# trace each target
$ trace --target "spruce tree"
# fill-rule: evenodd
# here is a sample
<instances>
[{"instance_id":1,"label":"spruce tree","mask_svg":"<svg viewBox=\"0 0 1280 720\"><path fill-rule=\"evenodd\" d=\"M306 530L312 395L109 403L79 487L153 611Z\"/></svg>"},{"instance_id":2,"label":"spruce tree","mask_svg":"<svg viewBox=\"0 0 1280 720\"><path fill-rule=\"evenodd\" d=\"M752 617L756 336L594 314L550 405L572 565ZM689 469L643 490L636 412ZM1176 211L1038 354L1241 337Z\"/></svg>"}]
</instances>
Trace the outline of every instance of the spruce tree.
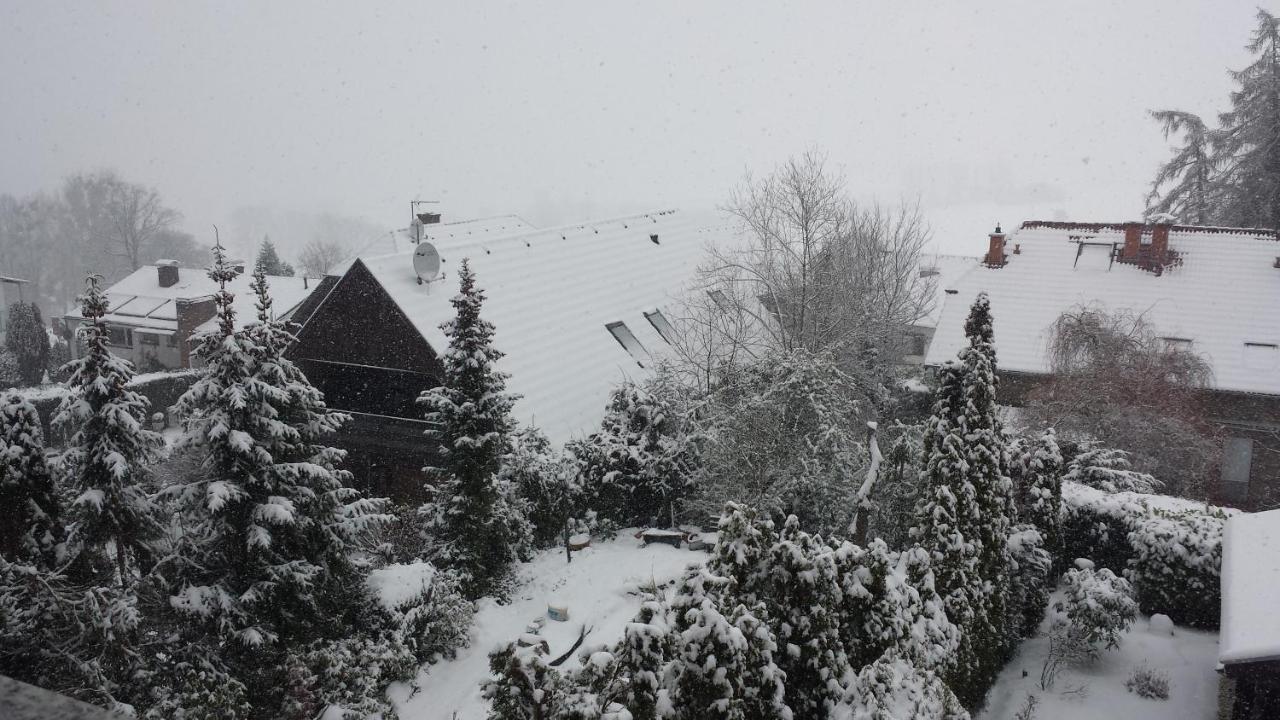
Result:
<instances>
[{"instance_id":1,"label":"spruce tree","mask_svg":"<svg viewBox=\"0 0 1280 720\"><path fill-rule=\"evenodd\" d=\"M427 468L433 482L427 487L431 500L421 508L433 546L433 561L460 573L465 594L473 598L488 594L495 583L519 557L522 533L527 534L527 523L498 474L516 424L509 413L517 397L505 390L507 376L494 365L504 355L493 346L494 326L480 317L484 296L465 258L459 271L460 291L451 301L457 316L441 326L450 344L443 356L443 384L422 393L417 401L427 408L426 418L434 427L426 432L439 446L440 466Z\"/></svg>"},{"instance_id":2,"label":"spruce tree","mask_svg":"<svg viewBox=\"0 0 1280 720\"><path fill-rule=\"evenodd\" d=\"M14 355L22 381L24 386L35 386L41 383L49 361L50 347L48 332L43 322L39 308L33 303L17 302L10 306L5 342L7 349Z\"/></svg>"},{"instance_id":3,"label":"spruce tree","mask_svg":"<svg viewBox=\"0 0 1280 720\"><path fill-rule=\"evenodd\" d=\"M1147 200L1147 210L1149 214L1163 213L1173 215L1181 224L1210 225L1213 214L1214 160L1209 131L1202 119L1191 113L1175 110L1152 111L1151 116L1161 123L1165 138L1181 132L1184 144L1176 150L1174 157L1161 166Z\"/></svg>"},{"instance_id":4,"label":"spruce tree","mask_svg":"<svg viewBox=\"0 0 1280 720\"><path fill-rule=\"evenodd\" d=\"M268 236L264 235L255 264L255 270L260 271L265 275L274 276L294 276L294 270L292 266L281 260L273 243Z\"/></svg>"},{"instance_id":5,"label":"spruce tree","mask_svg":"<svg viewBox=\"0 0 1280 720\"><path fill-rule=\"evenodd\" d=\"M62 532L59 504L53 476L46 458L38 413L31 403L16 393L9 393L0 406L0 556L12 562L29 563L48 570L55 566Z\"/></svg>"},{"instance_id":6,"label":"spruce tree","mask_svg":"<svg viewBox=\"0 0 1280 720\"><path fill-rule=\"evenodd\" d=\"M1216 164L1222 170L1217 182L1221 192L1220 222L1239 227L1280 228L1280 19L1259 7L1256 29L1247 49L1256 55L1254 61L1242 70L1230 73L1239 88L1231 94L1232 109L1219 115L1220 126L1212 135Z\"/></svg>"},{"instance_id":7,"label":"spruce tree","mask_svg":"<svg viewBox=\"0 0 1280 720\"><path fill-rule=\"evenodd\" d=\"M721 613L710 598L704 598L686 612L682 620L687 627L680 633L677 655L673 663L674 680L670 687L670 699L674 712L674 720L746 720L746 692L744 684L747 672L748 654L748 641L741 629Z\"/></svg>"},{"instance_id":8,"label":"spruce tree","mask_svg":"<svg viewBox=\"0 0 1280 720\"><path fill-rule=\"evenodd\" d=\"M206 369L178 403L181 410L190 417L186 442L202 451L204 473L172 489L191 517L178 574L182 584L170 604L219 636L246 650L311 640L340 628L353 609L346 588L356 580L351 554L361 549L375 525L388 518L378 514L379 501L361 499L348 485L350 474L336 467L343 454L322 442L346 417L326 410L321 395L282 353L291 339L281 324L270 318L270 301L263 273L257 271L253 287L258 299L258 324L236 331L233 298L225 284L235 276L218 245L209 275L221 286L215 297L219 330L202 336L198 350ZM250 667L269 662L269 654L247 660Z\"/></svg>"},{"instance_id":9,"label":"spruce tree","mask_svg":"<svg viewBox=\"0 0 1280 720\"><path fill-rule=\"evenodd\" d=\"M1042 536L1044 548L1057 557L1062 547L1062 490L1063 458L1057 442L1054 428L1047 428L1029 448L1020 462L1022 486L1020 490L1023 499L1020 512L1023 520L1037 528Z\"/></svg>"},{"instance_id":10,"label":"spruce tree","mask_svg":"<svg viewBox=\"0 0 1280 720\"><path fill-rule=\"evenodd\" d=\"M85 351L82 357L68 363L67 395L60 404L54 423L76 428L62 460L70 486L77 492L72 508L76 519L75 542L102 553L112 548L120 583L127 584L131 577L131 565L149 557L149 543L160 534L162 525L158 509L144 487L148 465L156 461L163 446L160 435L145 428L149 401L126 386L135 374L131 363L108 352L106 327L103 321L109 303L92 276L86 293L81 299L81 315L88 321L77 330Z\"/></svg>"},{"instance_id":11,"label":"spruce tree","mask_svg":"<svg viewBox=\"0 0 1280 720\"><path fill-rule=\"evenodd\" d=\"M670 632L667 610L658 600L652 599L644 602L638 614L625 628L623 638L615 650L614 656L626 683L618 701L630 712L633 720L656 720L658 716L658 706L662 682L667 661L673 653L673 638Z\"/></svg>"},{"instance_id":12,"label":"spruce tree","mask_svg":"<svg viewBox=\"0 0 1280 720\"><path fill-rule=\"evenodd\" d=\"M767 560L776 540L773 523L766 518L761 518L755 508L735 502L728 502L717 523L717 542L708 561L708 567L715 574L733 580L731 593L733 603L740 603L751 607L769 597L770 580Z\"/></svg>"}]
</instances>

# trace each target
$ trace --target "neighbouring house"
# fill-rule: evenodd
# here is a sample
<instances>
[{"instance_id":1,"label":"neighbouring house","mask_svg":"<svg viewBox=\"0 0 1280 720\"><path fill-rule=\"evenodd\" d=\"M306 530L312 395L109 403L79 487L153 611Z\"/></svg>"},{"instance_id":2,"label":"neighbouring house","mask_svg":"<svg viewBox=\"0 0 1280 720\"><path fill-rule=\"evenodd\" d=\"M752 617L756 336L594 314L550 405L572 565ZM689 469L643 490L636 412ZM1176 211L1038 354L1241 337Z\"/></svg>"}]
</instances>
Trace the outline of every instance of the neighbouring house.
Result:
<instances>
[{"instance_id":1,"label":"neighbouring house","mask_svg":"<svg viewBox=\"0 0 1280 720\"><path fill-rule=\"evenodd\" d=\"M193 364L193 335L214 326L214 297L219 285L208 277L206 270L180 267L176 261L160 260L154 265L143 266L107 289L108 313L105 317L112 352L132 362L139 372L190 368ZM317 279L268 276L268 282L273 302L273 310L277 317L289 318L317 286ZM228 286L234 295L237 326L256 321L255 298L249 286L252 278L241 261L237 266L239 274ZM64 317L67 330L74 338L75 329L85 321L76 305ZM71 342L72 358L79 356L81 348Z\"/></svg>"},{"instance_id":2,"label":"neighbouring house","mask_svg":"<svg viewBox=\"0 0 1280 720\"><path fill-rule=\"evenodd\" d=\"M707 242L719 238L715 218L663 211L604 221L533 230L522 224L513 230L508 218L430 225L422 238L439 249L440 275L419 283L412 250L355 258L308 311L290 355L324 394L329 405L353 416L335 443L349 451L349 463L360 484L378 493L406 497L418 492L423 482L421 469L433 453L422 409L414 402L422 391L440 384L440 357L448 343L439 325L455 317L450 300L457 292L456 267L468 257L486 297L481 315L496 326L494 345L505 354L498 367L511 375L507 388L521 396L513 411L521 423L538 426L556 444L597 429L615 383L644 376L664 349L672 327L663 313L693 277Z\"/></svg>"},{"instance_id":3,"label":"neighbouring house","mask_svg":"<svg viewBox=\"0 0 1280 720\"><path fill-rule=\"evenodd\" d=\"M1280 509L1266 512L1234 515L1228 519L1224 539L1222 567L1222 601L1219 658L1232 702L1225 720L1243 720L1280 717L1280 616L1276 606L1280 593Z\"/></svg>"},{"instance_id":4,"label":"neighbouring house","mask_svg":"<svg viewBox=\"0 0 1280 720\"><path fill-rule=\"evenodd\" d=\"M30 282L27 280L5 276L0 276L0 338L8 330L9 308L13 303L23 301L22 286Z\"/></svg>"},{"instance_id":5,"label":"neighbouring house","mask_svg":"<svg viewBox=\"0 0 1280 720\"><path fill-rule=\"evenodd\" d=\"M939 254L927 254L920 257L918 275L932 283L933 298L927 313L904 331L904 341L901 362L906 365L920 365L924 362L939 321L947 290L958 280L980 263L980 257Z\"/></svg>"},{"instance_id":6,"label":"neighbouring house","mask_svg":"<svg viewBox=\"0 0 1280 720\"><path fill-rule=\"evenodd\" d=\"M1218 501L1247 509L1273 507L1280 502L1280 246L1275 231L1132 223L1082 223L1029 221L1011 234L991 233L984 261L950 284L925 364L936 365L955 357L965 342L963 325L972 302L982 290L990 296L1002 377L1002 403L1020 405L1028 390L1052 371L1048 350L1051 326L1064 312L1087 305L1111 312L1123 310L1142 315L1168 344L1193 350L1210 364L1213 375L1209 392L1210 420L1224 428L1225 444L1215 491Z\"/></svg>"}]
</instances>

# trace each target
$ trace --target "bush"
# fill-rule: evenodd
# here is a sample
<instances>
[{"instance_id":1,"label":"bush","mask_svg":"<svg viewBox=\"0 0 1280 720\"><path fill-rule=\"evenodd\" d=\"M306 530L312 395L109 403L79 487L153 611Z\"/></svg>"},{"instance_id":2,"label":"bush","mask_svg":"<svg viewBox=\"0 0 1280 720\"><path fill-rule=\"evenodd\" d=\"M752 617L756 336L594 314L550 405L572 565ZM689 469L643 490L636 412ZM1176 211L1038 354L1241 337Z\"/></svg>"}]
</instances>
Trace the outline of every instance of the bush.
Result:
<instances>
[{"instance_id":1,"label":"bush","mask_svg":"<svg viewBox=\"0 0 1280 720\"><path fill-rule=\"evenodd\" d=\"M1014 527L1008 538L1011 577L1008 627L1010 631L1016 633L1021 637L1029 637L1035 634L1048 605L1050 586L1051 556L1045 548L1042 534L1032 525L1019 525Z\"/></svg>"},{"instance_id":2,"label":"bush","mask_svg":"<svg viewBox=\"0 0 1280 720\"><path fill-rule=\"evenodd\" d=\"M368 580L377 619L374 625L388 632L409 650L418 663L434 662L442 657L453 658L457 649L469 643L469 632L475 609L474 605L461 594L457 577L451 573L438 571L427 562L416 563L391 565L371 572Z\"/></svg>"},{"instance_id":3,"label":"bush","mask_svg":"<svg viewBox=\"0 0 1280 720\"><path fill-rule=\"evenodd\" d=\"M1107 569L1096 570L1087 567L1068 570L1063 576L1065 597L1054 605L1055 616L1052 622L1055 627L1064 627L1069 636L1083 641L1092 657L1096 657L1103 650L1117 647L1123 634L1136 618L1137 608L1130 583Z\"/></svg>"},{"instance_id":4,"label":"bush","mask_svg":"<svg viewBox=\"0 0 1280 720\"><path fill-rule=\"evenodd\" d=\"M1207 628L1218 627L1221 598L1221 551L1222 535L1229 510L1164 496L1123 493L1109 494L1073 483L1064 483L1064 555L1058 559L1064 563L1075 557L1088 557L1100 566L1122 573L1133 583L1137 601L1145 614L1165 613L1181 624Z\"/></svg>"},{"instance_id":5,"label":"bush","mask_svg":"<svg viewBox=\"0 0 1280 720\"><path fill-rule=\"evenodd\" d=\"M1168 674L1162 671L1152 669L1144 665L1136 668L1126 682L1126 689L1144 698L1165 700L1169 699L1170 682Z\"/></svg>"}]
</instances>

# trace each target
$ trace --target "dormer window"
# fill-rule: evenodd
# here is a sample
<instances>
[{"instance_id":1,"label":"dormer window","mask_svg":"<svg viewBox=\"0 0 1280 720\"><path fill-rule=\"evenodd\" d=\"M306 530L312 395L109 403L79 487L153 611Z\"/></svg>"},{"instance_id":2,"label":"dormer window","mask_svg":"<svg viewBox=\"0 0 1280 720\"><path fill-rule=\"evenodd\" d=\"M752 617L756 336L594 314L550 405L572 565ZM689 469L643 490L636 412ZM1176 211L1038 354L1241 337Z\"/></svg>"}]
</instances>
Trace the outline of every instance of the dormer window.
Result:
<instances>
[{"instance_id":1,"label":"dormer window","mask_svg":"<svg viewBox=\"0 0 1280 720\"><path fill-rule=\"evenodd\" d=\"M645 361L648 357L647 353L641 344L624 322L619 321L607 324L606 328L626 351L630 354L640 367L645 367Z\"/></svg>"}]
</instances>

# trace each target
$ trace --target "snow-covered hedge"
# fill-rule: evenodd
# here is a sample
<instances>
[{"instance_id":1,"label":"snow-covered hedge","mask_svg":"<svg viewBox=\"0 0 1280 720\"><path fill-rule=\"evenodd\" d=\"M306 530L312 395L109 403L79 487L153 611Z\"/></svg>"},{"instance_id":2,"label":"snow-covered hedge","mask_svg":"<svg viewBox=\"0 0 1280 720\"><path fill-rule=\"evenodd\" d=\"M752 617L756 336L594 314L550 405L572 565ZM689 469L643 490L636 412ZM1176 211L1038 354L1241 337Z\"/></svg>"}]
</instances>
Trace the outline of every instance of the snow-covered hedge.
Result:
<instances>
[{"instance_id":1,"label":"snow-covered hedge","mask_svg":"<svg viewBox=\"0 0 1280 720\"><path fill-rule=\"evenodd\" d=\"M1065 549L1061 564L1068 564L1073 557L1085 557L1123 574L1132 583L1141 609L1148 614L1164 612L1180 624L1216 628L1219 622L1222 537L1226 519L1233 510L1166 496L1124 492L1111 494L1075 483L1063 483Z\"/></svg>"}]
</instances>

